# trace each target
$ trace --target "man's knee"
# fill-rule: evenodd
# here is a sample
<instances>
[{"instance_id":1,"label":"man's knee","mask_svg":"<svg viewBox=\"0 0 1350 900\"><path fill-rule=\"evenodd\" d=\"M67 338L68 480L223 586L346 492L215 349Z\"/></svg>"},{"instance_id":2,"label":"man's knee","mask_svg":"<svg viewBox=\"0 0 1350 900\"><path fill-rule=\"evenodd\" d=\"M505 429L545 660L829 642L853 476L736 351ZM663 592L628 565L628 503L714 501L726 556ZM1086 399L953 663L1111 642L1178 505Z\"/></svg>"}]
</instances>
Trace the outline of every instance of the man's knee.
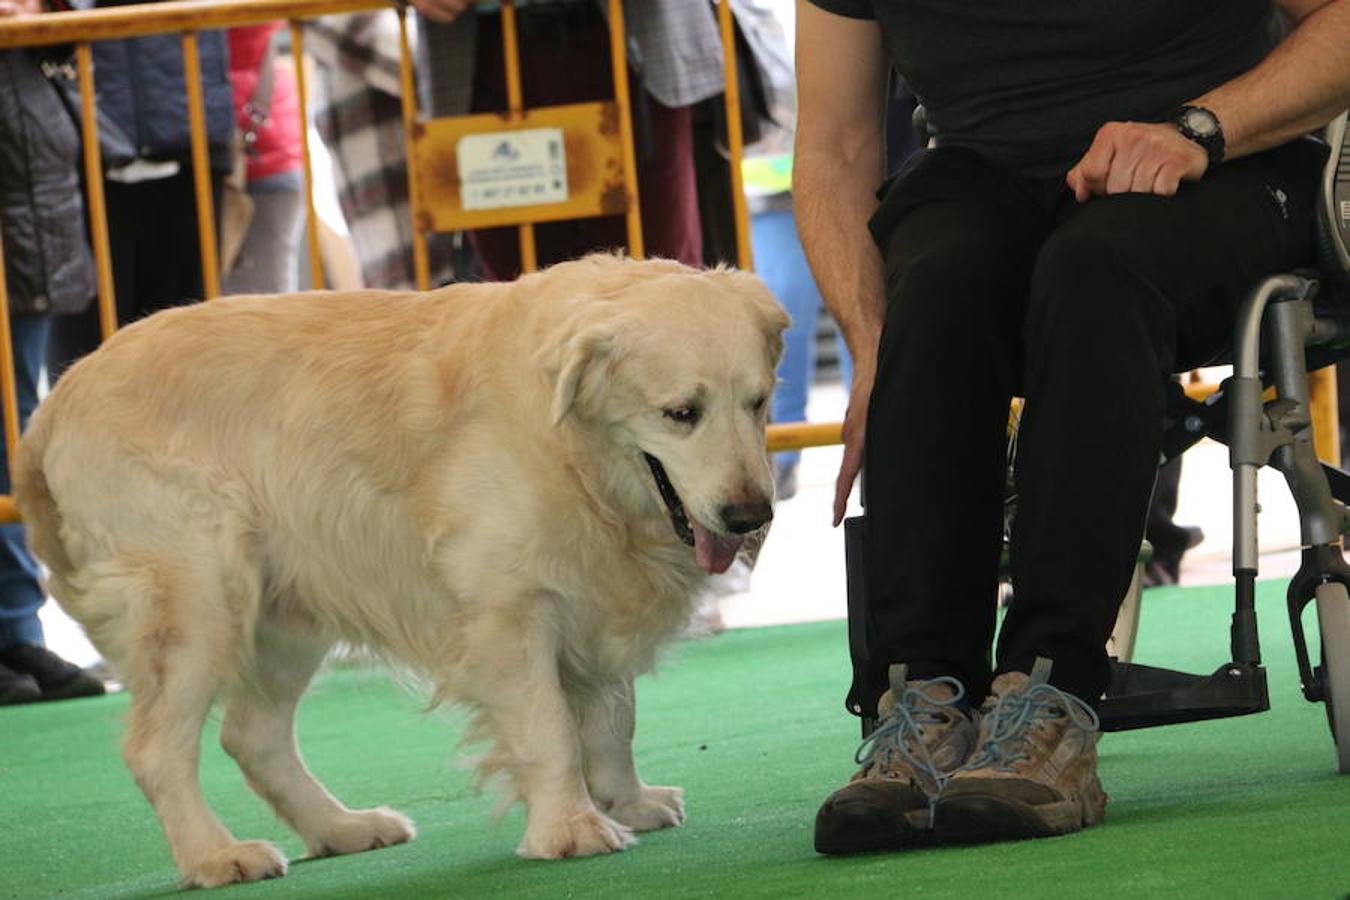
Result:
<instances>
[{"instance_id":1,"label":"man's knee","mask_svg":"<svg viewBox=\"0 0 1350 900\"><path fill-rule=\"evenodd\" d=\"M889 253L887 264L887 327L917 328L936 340L955 340L985 322L1006 319L1008 310L1019 304L1026 287L1015 274L1018 269L1026 269L996 252L978 233L951 237L918 250L907 246L902 254Z\"/></svg>"},{"instance_id":2,"label":"man's knee","mask_svg":"<svg viewBox=\"0 0 1350 900\"><path fill-rule=\"evenodd\" d=\"M1127 348L1132 343L1140 343L1164 357L1169 356L1175 328L1173 308L1157 280L1146 247L1131 233L1099 224L1090 227L1064 228L1051 235L1039 253L1031 279L1028 312L1024 331L1029 353L1070 341L1080 346Z\"/></svg>"}]
</instances>

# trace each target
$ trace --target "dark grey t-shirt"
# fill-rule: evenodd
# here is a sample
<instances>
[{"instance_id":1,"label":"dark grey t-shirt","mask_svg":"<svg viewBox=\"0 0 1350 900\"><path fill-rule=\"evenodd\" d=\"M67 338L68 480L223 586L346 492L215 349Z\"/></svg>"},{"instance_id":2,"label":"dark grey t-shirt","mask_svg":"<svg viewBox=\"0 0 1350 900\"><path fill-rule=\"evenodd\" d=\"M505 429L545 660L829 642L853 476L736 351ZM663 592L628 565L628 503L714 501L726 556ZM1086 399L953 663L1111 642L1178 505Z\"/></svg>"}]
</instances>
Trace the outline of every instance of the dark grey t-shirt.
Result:
<instances>
[{"instance_id":1,"label":"dark grey t-shirt","mask_svg":"<svg viewBox=\"0 0 1350 900\"><path fill-rule=\"evenodd\" d=\"M965 145L1005 165L1034 176L1060 176L1083 155L1098 128L1107 121L1161 121L1183 103L1253 67L1271 49L1271 0L810 0L822 9L846 16L877 19L891 60L925 107L939 144Z\"/></svg>"}]
</instances>

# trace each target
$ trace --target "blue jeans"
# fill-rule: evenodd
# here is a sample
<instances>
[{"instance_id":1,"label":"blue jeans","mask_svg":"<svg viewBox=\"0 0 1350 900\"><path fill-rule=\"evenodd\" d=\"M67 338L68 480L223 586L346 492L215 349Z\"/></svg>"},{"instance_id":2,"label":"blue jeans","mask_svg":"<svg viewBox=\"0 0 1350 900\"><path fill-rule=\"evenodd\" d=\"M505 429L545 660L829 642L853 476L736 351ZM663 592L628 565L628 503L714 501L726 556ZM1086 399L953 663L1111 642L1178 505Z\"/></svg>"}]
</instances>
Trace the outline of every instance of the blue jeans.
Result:
<instances>
[{"instance_id":1,"label":"blue jeans","mask_svg":"<svg viewBox=\"0 0 1350 900\"><path fill-rule=\"evenodd\" d=\"M43 632L37 612L46 597L39 581L39 567L26 545L23 526L16 524L0 525L0 650L24 643L43 644ZM10 320L16 372L16 386L21 426L25 426L38 401L38 382L45 355L51 319L46 315L13 315ZM4 444L0 441L0 492L10 494L11 484Z\"/></svg>"},{"instance_id":2,"label":"blue jeans","mask_svg":"<svg viewBox=\"0 0 1350 900\"><path fill-rule=\"evenodd\" d=\"M751 236L757 272L792 318L792 324L784 336L784 352L777 371L779 381L772 400L772 421L782 423L805 421L807 400L815 365L815 335L822 299L809 268L796 231L794 214L789 208L758 213L752 217ZM841 339L840 358L845 385L851 383L851 361ZM796 464L801 451L783 451L776 456L776 466Z\"/></svg>"}]
</instances>

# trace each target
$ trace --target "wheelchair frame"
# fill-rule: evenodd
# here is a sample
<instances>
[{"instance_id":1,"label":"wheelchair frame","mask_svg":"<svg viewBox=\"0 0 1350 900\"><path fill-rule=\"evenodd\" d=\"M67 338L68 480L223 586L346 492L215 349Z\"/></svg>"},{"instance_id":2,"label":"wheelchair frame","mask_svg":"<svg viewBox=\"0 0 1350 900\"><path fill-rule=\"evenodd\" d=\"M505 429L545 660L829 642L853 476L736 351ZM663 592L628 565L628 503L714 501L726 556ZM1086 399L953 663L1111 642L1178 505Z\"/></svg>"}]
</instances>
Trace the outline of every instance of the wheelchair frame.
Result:
<instances>
[{"instance_id":1,"label":"wheelchair frame","mask_svg":"<svg viewBox=\"0 0 1350 900\"><path fill-rule=\"evenodd\" d=\"M1317 460L1312 440L1307 372L1350 356L1350 145L1347 141L1347 117L1344 112L1324 130L1331 153L1324 175L1318 213L1318 269L1267 276L1246 297L1235 324L1233 375L1201 403L1177 393L1173 427L1164 436L1164 463L1207 436L1228 445L1233 472L1235 609L1230 632L1232 659L1207 676L1114 660L1111 683L1099 707L1103 731L1116 731L1256 713L1270 709L1266 672L1262 667L1255 606L1255 582L1258 570L1257 470L1268 463L1284 474L1300 514L1302 562L1288 589L1287 604L1304 697L1326 705L1341 774L1350 774L1350 567L1343 555L1341 536L1350 531L1350 474ZM855 675L845 706L863 719L864 737L876 724L861 699L871 694L868 683L868 612L862 560L865 521L860 515L845 522L850 647ZM1313 665L1302 620L1308 605L1315 604L1321 635L1320 664ZM1262 401L1267 388L1274 388L1275 399Z\"/></svg>"}]
</instances>

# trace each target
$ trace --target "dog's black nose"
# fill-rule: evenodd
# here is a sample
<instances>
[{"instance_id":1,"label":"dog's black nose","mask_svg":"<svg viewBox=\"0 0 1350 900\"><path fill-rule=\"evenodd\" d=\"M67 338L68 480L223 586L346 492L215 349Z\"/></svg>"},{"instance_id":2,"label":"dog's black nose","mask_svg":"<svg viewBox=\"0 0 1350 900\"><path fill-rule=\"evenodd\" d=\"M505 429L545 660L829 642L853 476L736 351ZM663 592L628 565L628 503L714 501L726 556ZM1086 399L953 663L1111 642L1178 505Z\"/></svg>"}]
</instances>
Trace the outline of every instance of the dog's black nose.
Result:
<instances>
[{"instance_id":1,"label":"dog's black nose","mask_svg":"<svg viewBox=\"0 0 1350 900\"><path fill-rule=\"evenodd\" d=\"M772 504L767 501L724 505L719 513L726 528L733 533L742 534L752 532L769 522L773 517Z\"/></svg>"}]
</instances>

